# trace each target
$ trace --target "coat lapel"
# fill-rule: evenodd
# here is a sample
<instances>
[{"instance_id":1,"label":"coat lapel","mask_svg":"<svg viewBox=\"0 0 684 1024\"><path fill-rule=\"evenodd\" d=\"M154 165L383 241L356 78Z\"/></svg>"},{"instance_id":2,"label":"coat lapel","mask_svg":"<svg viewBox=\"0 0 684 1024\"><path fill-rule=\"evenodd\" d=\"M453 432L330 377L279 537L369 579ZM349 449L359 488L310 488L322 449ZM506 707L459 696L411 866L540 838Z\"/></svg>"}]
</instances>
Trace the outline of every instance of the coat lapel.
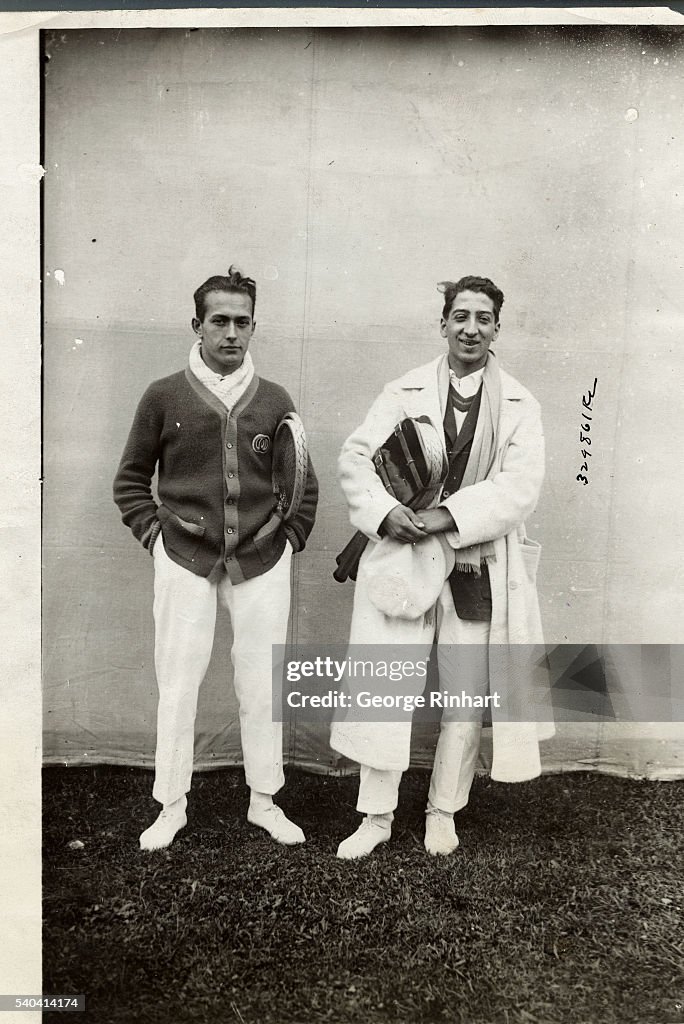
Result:
<instances>
[{"instance_id":1,"label":"coat lapel","mask_svg":"<svg viewBox=\"0 0 684 1024\"><path fill-rule=\"evenodd\" d=\"M397 381L396 386L403 395L403 404L406 415L414 418L427 416L442 440L443 448L446 456L446 447L443 428L444 412L449 383L447 354L445 353L428 363L409 371ZM500 369L502 395L502 423L499 430L499 449L501 450L519 415L520 404L529 394L521 384L504 370Z\"/></svg>"},{"instance_id":2,"label":"coat lapel","mask_svg":"<svg viewBox=\"0 0 684 1024\"><path fill-rule=\"evenodd\" d=\"M431 362L408 372L397 383L404 396L404 406L407 416L428 418L441 439L444 452L446 455L446 447L443 432L443 412L441 396L443 391L445 396L448 388L448 375L446 355L442 355Z\"/></svg>"},{"instance_id":3,"label":"coat lapel","mask_svg":"<svg viewBox=\"0 0 684 1024\"><path fill-rule=\"evenodd\" d=\"M500 368L500 372L502 395L503 400L520 401L529 396L529 392L514 378L504 370Z\"/></svg>"}]
</instances>

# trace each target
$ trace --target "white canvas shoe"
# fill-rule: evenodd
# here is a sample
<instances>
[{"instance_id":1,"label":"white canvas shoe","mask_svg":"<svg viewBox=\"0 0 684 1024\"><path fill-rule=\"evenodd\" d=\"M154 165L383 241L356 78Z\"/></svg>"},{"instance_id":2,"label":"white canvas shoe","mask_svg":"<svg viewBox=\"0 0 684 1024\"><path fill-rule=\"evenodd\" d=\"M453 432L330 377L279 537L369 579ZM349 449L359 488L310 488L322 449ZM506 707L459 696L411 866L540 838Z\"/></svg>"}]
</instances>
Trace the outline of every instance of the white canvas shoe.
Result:
<instances>
[{"instance_id":1,"label":"white canvas shoe","mask_svg":"<svg viewBox=\"0 0 684 1024\"><path fill-rule=\"evenodd\" d=\"M369 855L379 843L387 842L391 836L392 815L367 815L363 820L358 829L350 836L339 844L336 857L343 859L357 859Z\"/></svg>"},{"instance_id":2,"label":"white canvas shoe","mask_svg":"<svg viewBox=\"0 0 684 1024\"><path fill-rule=\"evenodd\" d=\"M448 855L454 852L459 845L459 840L456 834L453 817L442 813L436 810L426 812L426 823L424 845L427 852L432 855Z\"/></svg>"},{"instance_id":3,"label":"white canvas shoe","mask_svg":"<svg viewBox=\"0 0 684 1024\"><path fill-rule=\"evenodd\" d=\"M264 829L278 842L284 845L293 845L305 843L305 836L301 828L287 818L281 808L274 804L264 807L257 807L249 806L247 817L249 823Z\"/></svg>"},{"instance_id":4,"label":"white canvas shoe","mask_svg":"<svg viewBox=\"0 0 684 1024\"><path fill-rule=\"evenodd\" d=\"M166 848L171 844L176 834L187 824L186 811L187 802L185 796L173 804L163 808L155 822L141 834L139 841L140 849L148 851Z\"/></svg>"}]
</instances>

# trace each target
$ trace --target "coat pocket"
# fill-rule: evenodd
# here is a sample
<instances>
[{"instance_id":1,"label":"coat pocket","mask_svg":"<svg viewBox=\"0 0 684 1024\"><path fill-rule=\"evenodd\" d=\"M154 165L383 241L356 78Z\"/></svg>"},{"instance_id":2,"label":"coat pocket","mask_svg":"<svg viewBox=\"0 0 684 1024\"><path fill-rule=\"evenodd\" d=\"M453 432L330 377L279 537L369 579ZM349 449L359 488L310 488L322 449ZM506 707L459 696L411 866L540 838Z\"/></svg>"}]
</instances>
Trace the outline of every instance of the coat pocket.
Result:
<instances>
[{"instance_id":1,"label":"coat pocket","mask_svg":"<svg viewBox=\"0 0 684 1024\"><path fill-rule=\"evenodd\" d=\"M526 537L519 541L519 548L526 576L529 582L534 585L536 584L537 573L541 554L541 546L538 542Z\"/></svg>"},{"instance_id":2,"label":"coat pocket","mask_svg":"<svg viewBox=\"0 0 684 1024\"><path fill-rule=\"evenodd\" d=\"M165 549L174 552L186 561L192 561L205 534L205 526L201 524L184 519L164 505L160 505L157 511L157 516L162 525L163 540Z\"/></svg>"}]
</instances>

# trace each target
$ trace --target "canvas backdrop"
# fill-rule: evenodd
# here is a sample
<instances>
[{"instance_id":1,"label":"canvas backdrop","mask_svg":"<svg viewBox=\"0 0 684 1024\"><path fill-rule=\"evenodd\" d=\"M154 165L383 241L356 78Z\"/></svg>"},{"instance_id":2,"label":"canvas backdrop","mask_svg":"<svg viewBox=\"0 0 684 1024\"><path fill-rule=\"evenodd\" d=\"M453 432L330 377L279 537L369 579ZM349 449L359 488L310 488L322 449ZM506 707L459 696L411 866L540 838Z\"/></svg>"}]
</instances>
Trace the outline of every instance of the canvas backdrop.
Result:
<instances>
[{"instance_id":1,"label":"canvas backdrop","mask_svg":"<svg viewBox=\"0 0 684 1024\"><path fill-rule=\"evenodd\" d=\"M299 642L345 642L351 613L352 585L333 582L334 557L351 534L334 467L339 449L386 381L440 354L438 281L471 272L491 276L506 292L497 351L503 366L529 387L542 405L548 450L546 483L527 532L543 545L539 584L546 637L555 644L679 644L684 618L681 439L684 350L681 345L682 134L682 35L678 30L592 27L528 29L69 30L44 36L44 663L45 761L58 764L153 763L156 699L153 659L152 560L121 524L110 488L137 402L150 381L184 367L191 344L192 292L204 279L236 263L259 283L253 353L258 372L285 385L303 415L321 488L317 526L294 569L291 638ZM653 777L681 776L684 745L680 724L587 722L563 726L543 751L546 770L590 768ZM198 767L240 763L239 727L230 670L231 622L220 613L212 662L200 695L195 752ZM287 729L289 762L325 771L346 767L328 748L326 728L299 722ZM597 378L588 487L579 484L581 397ZM414 730L414 764L429 765L436 729L425 724ZM667 647L661 661L678 686L682 678L679 648Z\"/></svg>"}]
</instances>

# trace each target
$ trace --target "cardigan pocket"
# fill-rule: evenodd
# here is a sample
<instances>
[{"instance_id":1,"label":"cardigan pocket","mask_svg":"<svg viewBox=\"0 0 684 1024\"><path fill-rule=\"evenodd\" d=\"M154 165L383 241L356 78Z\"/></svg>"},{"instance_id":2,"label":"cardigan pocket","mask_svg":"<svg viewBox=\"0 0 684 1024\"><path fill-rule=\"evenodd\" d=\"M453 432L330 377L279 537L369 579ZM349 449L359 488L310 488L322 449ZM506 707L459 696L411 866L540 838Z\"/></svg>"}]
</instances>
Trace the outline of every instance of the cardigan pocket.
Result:
<instances>
[{"instance_id":1,"label":"cardigan pocket","mask_svg":"<svg viewBox=\"0 0 684 1024\"><path fill-rule=\"evenodd\" d=\"M273 561L273 554L276 547L276 540L278 533L283 525L283 518L280 513L274 512L265 523L253 537L253 541L256 549L262 561L266 564Z\"/></svg>"},{"instance_id":2,"label":"cardigan pocket","mask_svg":"<svg viewBox=\"0 0 684 1024\"><path fill-rule=\"evenodd\" d=\"M173 552L187 561L193 561L205 532L205 526L182 518L163 504L158 507L157 515L162 525L162 531L165 548Z\"/></svg>"},{"instance_id":3,"label":"cardigan pocket","mask_svg":"<svg viewBox=\"0 0 684 1024\"><path fill-rule=\"evenodd\" d=\"M526 576L528 580L531 584L535 585L541 553L541 547L540 543L524 536L519 542L519 547Z\"/></svg>"}]
</instances>

